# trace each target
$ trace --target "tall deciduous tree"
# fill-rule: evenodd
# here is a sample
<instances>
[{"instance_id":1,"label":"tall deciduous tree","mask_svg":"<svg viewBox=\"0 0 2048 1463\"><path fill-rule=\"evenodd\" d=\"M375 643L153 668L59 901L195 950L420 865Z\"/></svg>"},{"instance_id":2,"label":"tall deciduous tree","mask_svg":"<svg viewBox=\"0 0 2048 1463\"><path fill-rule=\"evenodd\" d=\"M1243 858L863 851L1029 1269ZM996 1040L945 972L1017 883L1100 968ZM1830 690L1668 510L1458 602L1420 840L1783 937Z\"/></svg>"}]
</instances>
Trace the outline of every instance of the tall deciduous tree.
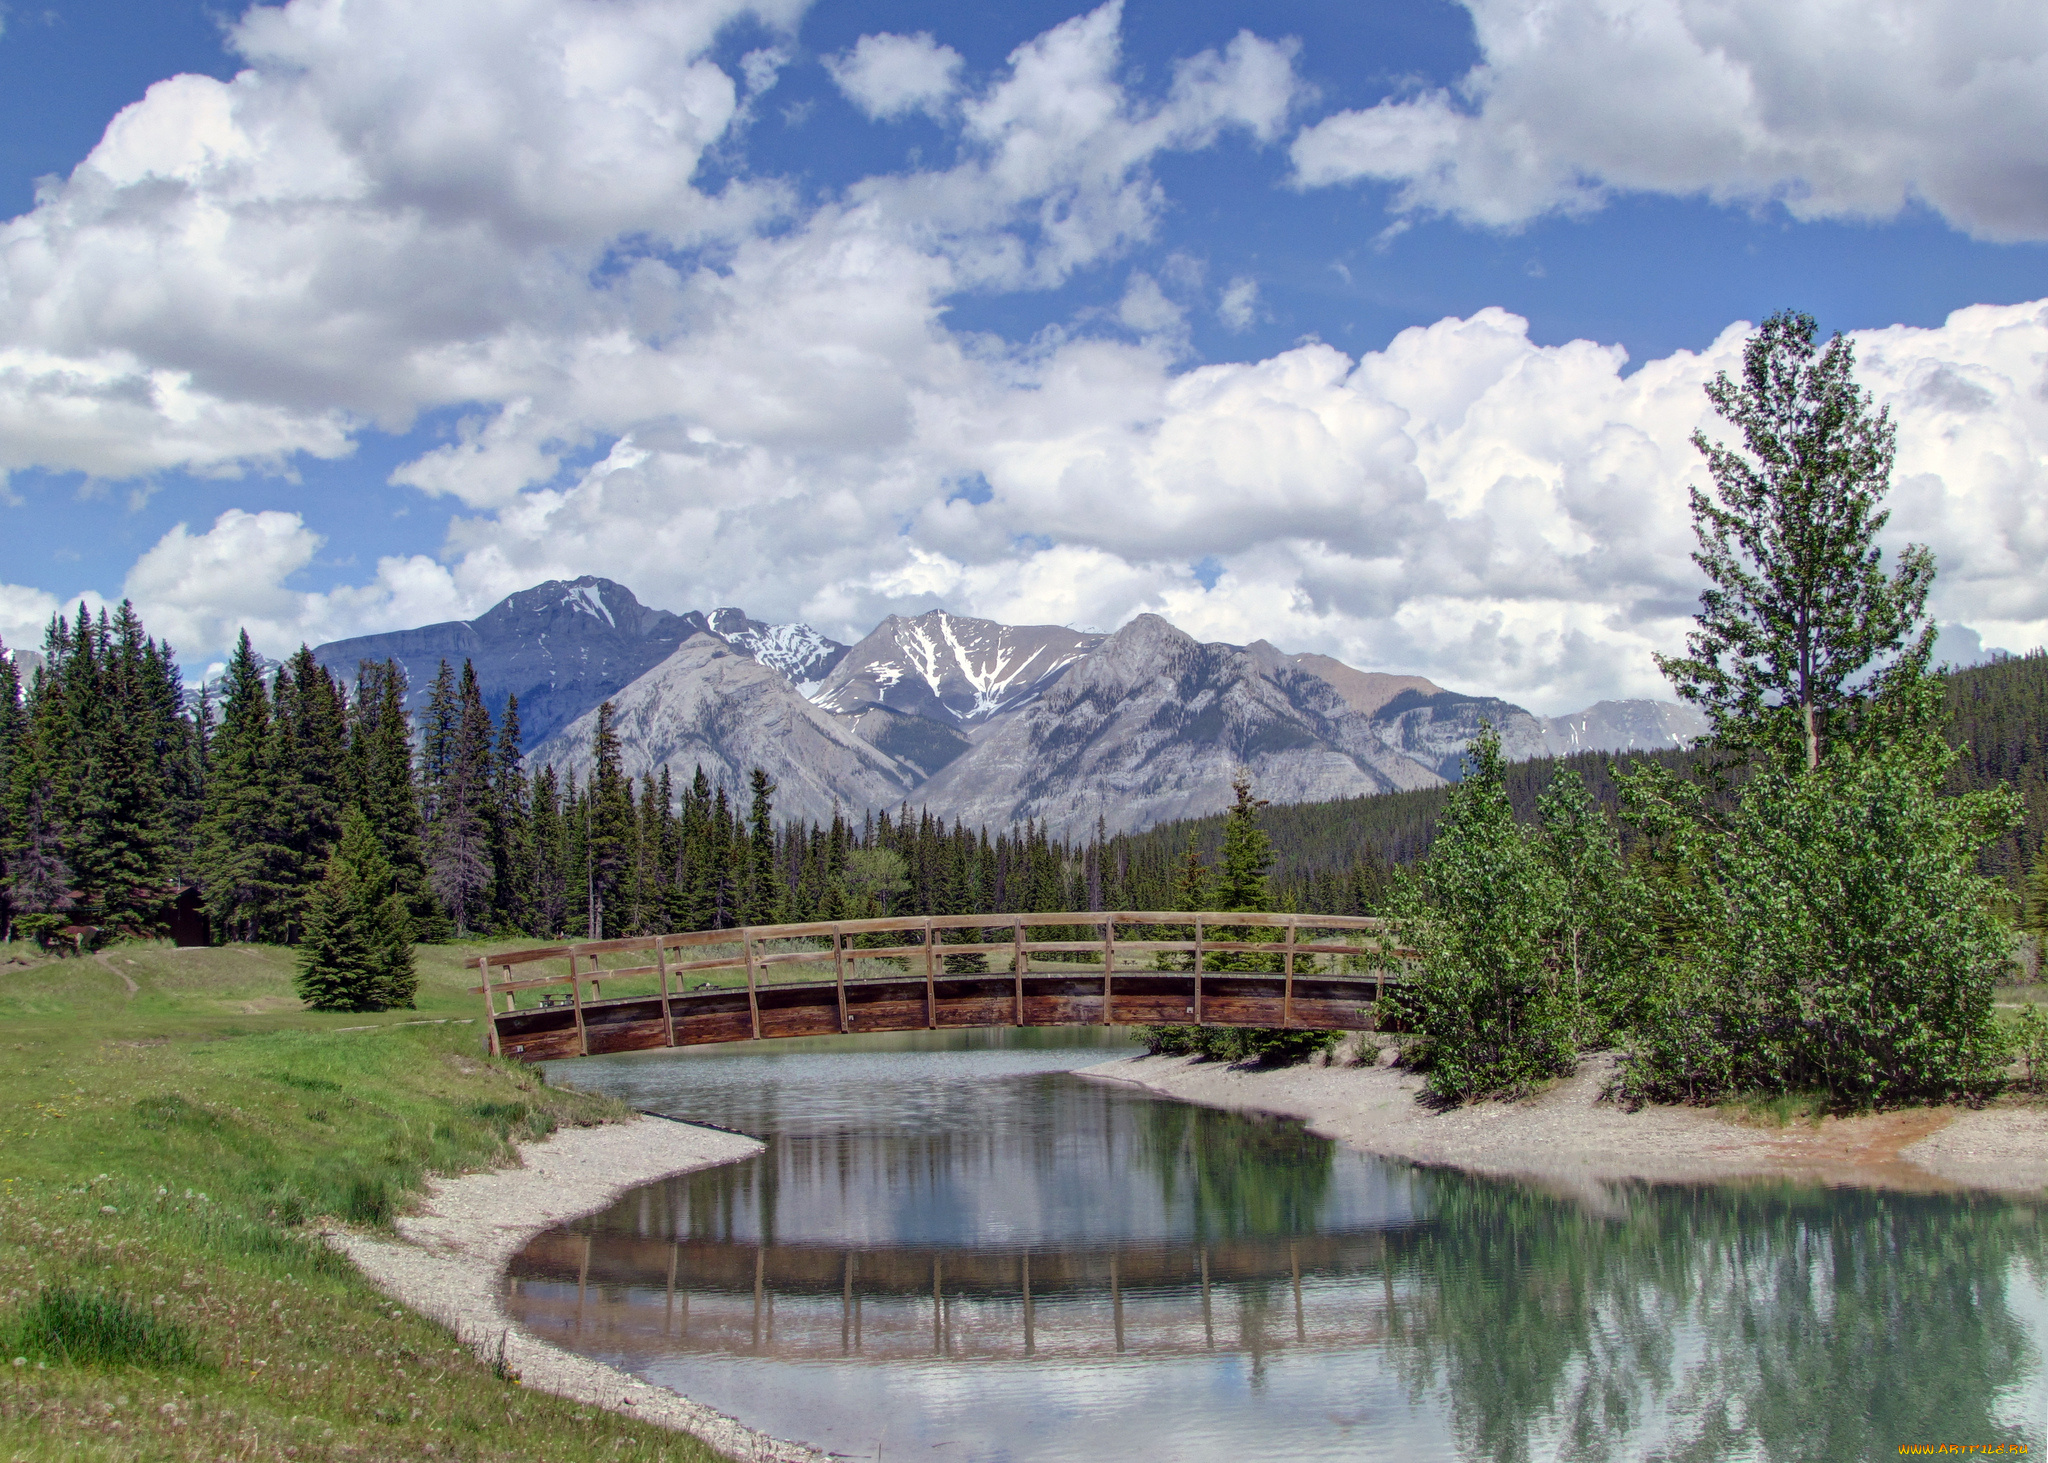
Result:
<instances>
[{"instance_id":1,"label":"tall deciduous tree","mask_svg":"<svg viewBox=\"0 0 2048 1463\"><path fill-rule=\"evenodd\" d=\"M1708 713L1716 740L1732 750L1796 756L1816 767L1830 742L1854 728L1859 704L1890 671L1917 677L1932 649L1934 629L1922 621L1935 566L1927 549L1909 546L1888 577L1876 539L1889 517L1883 508L1895 449L1895 428L1854 380L1853 346L1839 333L1821 350L1812 316L1787 311L1771 316L1746 347L1740 383L1721 373L1705 388L1718 413L1743 435L1741 449L1694 436L1713 479L1713 496L1694 487L1690 500L1699 547L1693 557L1710 580L1684 657L1657 657L1678 693Z\"/></svg>"}]
</instances>

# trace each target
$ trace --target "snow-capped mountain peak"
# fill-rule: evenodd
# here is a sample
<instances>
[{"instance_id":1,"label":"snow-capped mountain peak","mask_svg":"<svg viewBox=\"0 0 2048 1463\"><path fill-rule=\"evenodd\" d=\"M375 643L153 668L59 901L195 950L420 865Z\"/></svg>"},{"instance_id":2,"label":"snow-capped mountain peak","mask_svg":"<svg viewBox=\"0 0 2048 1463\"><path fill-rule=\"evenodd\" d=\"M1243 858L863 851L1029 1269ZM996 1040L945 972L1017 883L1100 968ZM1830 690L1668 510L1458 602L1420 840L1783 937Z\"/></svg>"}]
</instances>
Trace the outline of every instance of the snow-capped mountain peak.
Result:
<instances>
[{"instance_id":1,"label":"snow-capped mountain peak","mask_svg":"<svg viewBox=\"0 0 2048 1463\"><path fill-rule=\"evenodd\" d=\"M913 618L892 616L849 652L815 698L821 707L851 713L878 704L958 725L976 723L1027 699L1104 638L1058 626L1011 626L934 610Z\"/></svg>"},{"instance_id":2,"label":"snow-capped mountain peak","mask_svg":"<svg viewBox=\"0 0 2048 1463\"><path fill-rule=\"evenodd\" d=\"M813 687L824 680L839 663L849 648L804 623L769 624L754 620L737 607L722 607L710 613L709 622L713 632L757 661L776 670L800 688Z\"/></svg>"}]
</instances>

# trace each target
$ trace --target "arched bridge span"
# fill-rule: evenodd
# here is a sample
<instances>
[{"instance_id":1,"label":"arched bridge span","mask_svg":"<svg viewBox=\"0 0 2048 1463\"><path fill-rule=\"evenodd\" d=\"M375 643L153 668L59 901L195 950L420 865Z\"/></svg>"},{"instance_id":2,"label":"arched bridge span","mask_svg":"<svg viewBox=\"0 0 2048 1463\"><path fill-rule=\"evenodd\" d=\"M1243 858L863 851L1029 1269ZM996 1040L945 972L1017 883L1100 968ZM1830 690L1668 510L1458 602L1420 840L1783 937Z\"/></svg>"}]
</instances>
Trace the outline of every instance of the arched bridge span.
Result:
<instances>
[{"instance_id":1,"label":"arched bridge span","mask_svg":"<svg viewBox=\"0 0 2048 1463\"><path fill-rule=\"evenodd\" d=\"M481 956L477 962L492 1052L530 1062L584 1055L768 1038L971 1027L1169 1023L1344 1030L1371 1030L1383 988L1402 979L1399 962L1411 953L1386 945L1378 918L1329 915L1115 911L913 917L763 926L576 943ZM1218 959L1248 954L1266 957L1271 971L1218 970ZM651 983L658 990L605 999L602 983ZM698 978L709 972L743 973L745 983L709 986ZM519 1006L521 995L538 995L539 1005ZM638 963L603 965L638 954Z\"/></svg>"}]
</instances>

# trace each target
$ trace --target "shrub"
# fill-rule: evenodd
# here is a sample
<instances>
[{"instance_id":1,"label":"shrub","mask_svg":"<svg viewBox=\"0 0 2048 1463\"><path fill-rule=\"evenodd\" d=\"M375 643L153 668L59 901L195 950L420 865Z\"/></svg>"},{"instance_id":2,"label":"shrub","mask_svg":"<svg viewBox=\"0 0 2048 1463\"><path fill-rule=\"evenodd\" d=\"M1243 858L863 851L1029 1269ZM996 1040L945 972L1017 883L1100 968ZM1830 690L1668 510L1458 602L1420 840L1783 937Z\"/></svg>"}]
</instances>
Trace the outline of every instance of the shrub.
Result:
<instances>
[{"instance_id":1,"label":"shrub","mask_svg":"<svg viewBox=\"0 0 2048 1463\"><path fill-rule=\"evenodd\" d=\"M1575 1062L1570 1003L1559 992L1549 935L1566 895L1557 875L1514 821L1505 790L1498 734L1487 728L1475 739L1466 777L1450 793L1428 862L1396 885L1392 923L1397 942L1419 951L1413 978L1401 995L1402 1014L1424 1039L1417 1056L1427 1070L1429 1096L1441 1103L1520 1094L1542 1079L1570 1072Z\"/></svg>"},{"instance_id":2,"label":"shrub","mask_svg":"<svg viewBox=\"0 0 2048 1463\"><path fill-rule=\"evenodd\" d=\"M1954 755L1936 734L1902 736L1871 751L1843 746L1812 768L1780 765L1755 772L1726 822L1701 814L1701 789L1650 771L1631 779L1627 793L1650 832L1667 838L1689 877L1672 885L1689 933L1663 988L1653 999L1623 1071L1623 1096L1702 1102L1733 1093L1817 1090L1854 1107L1918 1098L1981 1095L1997 1083L2007 1047L1993 1019L1992 988L2009 961L2009 937L1985 900L1986 881L1974 872L1975 851L2014 820L2010 791L1943 797L1941 784Z\"/></svg>"},{"instance_id":3,"label":"shrub","mask_svg":"<svg viewBox=\"0 0 2048 1463\"><path fill-rule=\"evenodd\" d=\"M1316 1053L1332 1050L1341 1038L1340 1032L1300 1029L1181 1025L1136 1027L1150 1055L1197 1055L1214 1061L1255 1061L1271 1067L1304 1062Z\"/></svg>"}]
</instances>

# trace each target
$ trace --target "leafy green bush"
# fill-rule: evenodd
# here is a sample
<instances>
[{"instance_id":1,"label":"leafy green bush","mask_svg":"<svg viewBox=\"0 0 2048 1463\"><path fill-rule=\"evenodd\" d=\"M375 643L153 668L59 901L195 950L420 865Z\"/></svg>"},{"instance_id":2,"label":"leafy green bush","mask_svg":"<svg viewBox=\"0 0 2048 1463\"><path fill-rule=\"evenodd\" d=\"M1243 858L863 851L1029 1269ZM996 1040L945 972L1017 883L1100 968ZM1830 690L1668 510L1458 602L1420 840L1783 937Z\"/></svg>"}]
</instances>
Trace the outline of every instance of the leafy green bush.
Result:
<instances>
[{"instance_id":1,"label":"leafy green bush","mask_svg":"<svg viewBox=\"0 0 2048 1463\"><path fill-rule=\"evenodd\" d=\"M1986 881L1973 872L1975 851L2016 815L2009 791L1943 797L1942 780L1954 756L1937 735L1905 735L1869 750L1842 746L1813 767L1781 764L1755 772L1727 820L1702 814L1702 789L1654 771L1637 774L1629 786L1632 808L1649 831L1666 838L1689 876L1667 891L1684 904L1687 941L1652 1000L1624 1069L1621 1091L1628 1098L1698 1102L1740 1092L1821 1090L1854 1107L1916 1098L1979 1097L1997 1084L2007 1047L1992 1018L1992 988L2009 960L2009 936L1984 899Z\"/></svg>"},{"instance_id":2,"label":"leafy green bush","mask_svg":"<svg viewBox=\"0 0 2048 1463\"><path fill-rule=\"evenodd\" d=\"M1268 1066L1290 1065L1308 1060L1313 1055L1333 1049L1342 1036L1340 1032L1296 1029L1182 1025L1178 1024L1135 1028L1150 1055L1197 1055L1214 1061L1255 1061Z\"/></svg>"},{"instance_id":3,"label":"leafy green bush","mask_svg":"<svg viewBox=\"0 0 2048 1463\"><path fill-rule=\"evenodd\" d=\"M198 1352L181 1328L122 1298L102 1291L56 1286L41 1290L13 1316L0 1323L0 1348L8 1355L54 1363L87 1366L139 1366L157 1369L191 1367L199 1362Z\"/></svg>"},{"instance_id":4,"label":"leafy green bush","mask_svg":"<svg viewBox=\"0 0 2048 1463\"><path fill-rule=\"evenodd\" d=\"M1523 1094L1539 1081L1573 1071L1580 1048L1607 1041L1639 1007L1638 974L1647 955L1641 885L1620 858L1613 831L1575 777L1558 777L1541 801L1542 827L1533 833L1516 825L1506 793L1498 734L1486 727L1472 745L1466 778L1451 791L1429 860L1398 882L1391 916L1396 942L1418 951L1413 978L1382 1005L1381 1027L1418 1033L1413 1060L1428 1073L1428 1094L1438 1103Z\"/></svg>"}]
</instances>

